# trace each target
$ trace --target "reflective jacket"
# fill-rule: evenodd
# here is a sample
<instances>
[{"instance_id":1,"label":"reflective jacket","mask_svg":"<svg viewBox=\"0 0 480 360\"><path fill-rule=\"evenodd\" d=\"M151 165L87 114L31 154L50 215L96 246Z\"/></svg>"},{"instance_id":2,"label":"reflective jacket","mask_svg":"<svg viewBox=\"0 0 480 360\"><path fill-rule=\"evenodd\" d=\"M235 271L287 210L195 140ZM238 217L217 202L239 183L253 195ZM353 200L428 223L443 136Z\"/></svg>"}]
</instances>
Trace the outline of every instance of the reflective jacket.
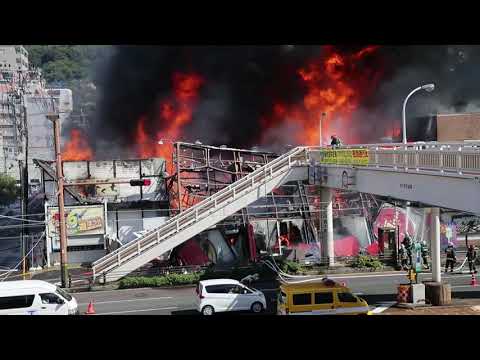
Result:
<instances>
[{"instance_id":1,"label":"reflective jacket","mask_svg":"<svg viewBox=\"0 0 480 360\"><path fill-rule=\"evenodd\" d=\"M452 246L451 248L448 248L444 251L446 251L447 259L450 260L456 260L456 257L455 250Z\"/></svg>"}]
</instances>

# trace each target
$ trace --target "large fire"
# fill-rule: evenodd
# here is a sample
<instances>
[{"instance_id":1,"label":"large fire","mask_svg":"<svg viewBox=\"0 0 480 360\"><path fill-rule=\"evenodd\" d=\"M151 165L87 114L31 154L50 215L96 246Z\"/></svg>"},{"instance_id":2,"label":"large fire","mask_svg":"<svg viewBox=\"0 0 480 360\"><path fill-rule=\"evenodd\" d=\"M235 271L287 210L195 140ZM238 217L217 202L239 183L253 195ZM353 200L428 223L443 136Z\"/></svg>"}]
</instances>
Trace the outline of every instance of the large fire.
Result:
<instances>
[{"instance_id":1,"label":"large fire","mask_svg":"<svg viewBox=\"0 0 480 360\"><path fill-rule=\"evenodd\" d=\"M330 46L325 46L322 56L312 60L298 71L299 78L307 90L302 104L288 105L278 102L274 102L272 115L264 117L261 122L264 131L271 128L278 128L283 125L295 123L299 130L294 134L296 142L303 145L313 145L318 144L320 119L324 117L325 121L322 125L323 140L328 139L326 135L338 134L345 142L354 143L360 140L352 133L348 132L352 114L358 107L362 100L372 94L381 74L381 70L368 68L359 69L359 62L369 55L377 51L378 46L368 46L353 54L343 55Z\"/></svg>"},{"instance_id":2,"label":"large fire","mask_svg":"<svg viewBox=\"0 0 480 360\"><path fill-rule=\"evenodd\" d=\"M167 170L171 175L173 172L173 165L171 161L173 150L173 142L180 140L184 128L192 119L192 115L198 96L199 89L203 83L203 79L199 75L192 73L174 73L172 77L173 95L163 100L159 103L157 119L156 117L153 130L146 129L146 116L139 119L137 126L136 136L137 156L144 158L151 157L162 157L166 160L167 166Z\"/></svg>"},{"instance_id":3,"label":"large fire","mask_svg":"<svg viewBox=\"0 0 480 360\"><path fill-rule=\"evenodd\" d=\"M93 157L93 152L85 135L81 130L77 129L72 129L70 132L70 138L64 145L62 152L62 160L67 161L78 161L91 160Z\"/></svg>"},{"instance_id":4,"label":"large fire","mask_svg":"<svg viewBox=\"0 0 480 360\"><path fill-rule=\"evenodd\" d=\"M166 163L166 170L170 175L174 173L172 160L173 148L173 143L180 140L185 127L192 119L192 114L198 98L198 93L204 81L199 75L192 73L173 73L172 80L173 94L160 102L158 106L158 112L156 118L154 119L152 129L147 129L146 116L142 116L137 123L136 136L137 156L142 158L155 157L161 157L165 159ZM171 197L170 205L172 209L177 208L179 197L183 207L188 207L188 195L186 191L177 187L177 193Z\"/></svg>"}]
</instances>

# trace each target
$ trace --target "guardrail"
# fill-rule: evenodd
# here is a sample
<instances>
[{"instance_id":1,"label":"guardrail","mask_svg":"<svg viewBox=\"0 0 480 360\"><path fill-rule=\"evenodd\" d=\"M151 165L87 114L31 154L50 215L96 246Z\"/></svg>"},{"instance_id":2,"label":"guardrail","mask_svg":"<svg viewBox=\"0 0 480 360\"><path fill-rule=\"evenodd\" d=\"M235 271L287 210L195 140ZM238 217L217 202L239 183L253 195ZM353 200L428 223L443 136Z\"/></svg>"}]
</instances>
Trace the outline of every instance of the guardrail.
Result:
<instances>
[{"instance_id":1,"label":"guardrail","mask_svg":"<svg viewBox=\"0 0 480 360\"><path fill-rule=\"evenodd\" d=\"M375 168L379 169L386 168L395 170L449 173L462 175L467 174L475 175L480 174L480 142L467 142L465 143L435 143L413 144L387 144L347 146L338 148L328 148L310 147L308 150L310 154L310 159L323 165L344 165Z\"/></svg>"},{"instance_id":2,"label":"guardrail","mask_svg":"<svg viewBox=\"0 0 480 360\"><path fill-rule=\"evenodd\" d=\"M151 231L140 238L129 243L100 259L92 264L93 278L95 279L99 274L107 272L133 258L141 254L168 239L197 222L209 216L213 210L221 208L234 201L237 197L242 196L253 188L259 187L265 183L271 178L285 172L294 166L305 165L307 161L306 147L298 147L270 162L241 179L170 219L160 227Z\"/></svg>"}]
</instances>

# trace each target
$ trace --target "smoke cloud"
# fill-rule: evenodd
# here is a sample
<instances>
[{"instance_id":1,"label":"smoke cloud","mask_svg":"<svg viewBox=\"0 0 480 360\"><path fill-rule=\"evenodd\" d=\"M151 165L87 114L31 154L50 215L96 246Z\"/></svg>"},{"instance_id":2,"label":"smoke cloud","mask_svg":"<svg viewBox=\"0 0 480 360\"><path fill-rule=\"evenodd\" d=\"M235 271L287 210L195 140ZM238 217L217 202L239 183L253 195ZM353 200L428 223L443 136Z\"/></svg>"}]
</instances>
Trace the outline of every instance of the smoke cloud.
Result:
<instances>
[{"instance_id":1,"label":"smoke cloud","mask_svg":"<svg viewBox=\"0 0 480 360\"><path fill-rule=\"evenodd\" d=\"M98 115L90 137L97 139L97 144L116 144L123 149L135 144L135 134L139 119L146 116L146 131L158 131L158 102L172 94L172 74L178 72L199 74L204 81L191 120L182 131L182 139L173 140L193 141L197 140L214 145L227 145L237 147L250 147L256 145L296 144L294 124L270 129L262 135L261 117L271 115L274 102L290 105L301 104L307 91L303 83L299 81L298 70L323 53L323 46L118 46L98 84L101 91ZM379 71L379 80L371 96L364 98L352 115L347 130L342 119L331 119L329 133L355 132L362 143L374 142L401 127L401 113L403 100L411 90L423 84L432 82L436 84L436 89L433 93L419 92L409 102L407 111L410 125L418 117L436 113L474 111L480 110L480 88L477 81L480 75L480 46L382 46L354 71ZM343 55L357 51L362 47L338 46L334 49ZM410 136L421 137L422 127L412 126Z\"/></svg>"}]
</instances>

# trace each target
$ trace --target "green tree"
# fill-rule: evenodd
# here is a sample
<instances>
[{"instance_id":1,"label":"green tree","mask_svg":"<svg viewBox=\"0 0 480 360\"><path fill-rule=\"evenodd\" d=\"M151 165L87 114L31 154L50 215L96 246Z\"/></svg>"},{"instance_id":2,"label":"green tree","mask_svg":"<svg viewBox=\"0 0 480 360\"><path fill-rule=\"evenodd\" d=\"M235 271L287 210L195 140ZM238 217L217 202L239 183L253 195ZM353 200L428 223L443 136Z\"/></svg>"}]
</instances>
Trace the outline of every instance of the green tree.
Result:
<instances>
[{"instance_id":1,"label":"green tree","mask_svg":"<svg viewBox=\"0 0 480 360\"><path fill-rule=\"evenodd\" d=\"M106 45L32 45L25 47L29 53L29 62L34 66L41 69L49 86L71 88L73 95L73 115L78 116L81 112L88 117L94 113L96 108L97 92L97 80L104 70L109 58L114 52L114 47Z\"/></svg>"},{"instance_id":2,"label":"green tree","mask_svg":"<svg viewBox=\"0 0 480 360\"><path fill-rule=\"evenodd\" d=\"M8 175L0 175L0 206L6 206L14 202L18 198L20 191L19 187L18 187L14 178Z\"/></svg>"}]
</instances>

